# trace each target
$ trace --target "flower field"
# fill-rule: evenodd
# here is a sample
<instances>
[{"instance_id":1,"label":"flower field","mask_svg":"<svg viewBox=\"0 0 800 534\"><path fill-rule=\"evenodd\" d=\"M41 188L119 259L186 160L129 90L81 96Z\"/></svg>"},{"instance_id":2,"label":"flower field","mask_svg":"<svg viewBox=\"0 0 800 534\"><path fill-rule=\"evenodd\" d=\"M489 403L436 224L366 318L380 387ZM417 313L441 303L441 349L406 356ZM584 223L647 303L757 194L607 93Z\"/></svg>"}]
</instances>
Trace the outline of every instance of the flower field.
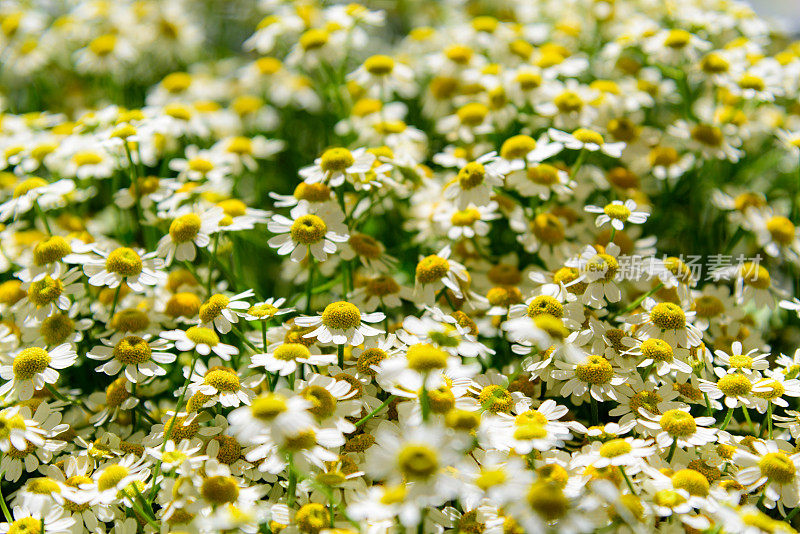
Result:
<instances>
[{"instance_id":1,"label":"flower field","mask_svg":"<svg viewBox=\"0 0 800 534\"><path fill-rule=\"evenodd\" d=\"M1 0L0 13L0 533L520 534L525 533L795 533L800 524L800 120L800 46L737 0L405 0L358 3L267 0Z\"/></svg>"}]
</instances>

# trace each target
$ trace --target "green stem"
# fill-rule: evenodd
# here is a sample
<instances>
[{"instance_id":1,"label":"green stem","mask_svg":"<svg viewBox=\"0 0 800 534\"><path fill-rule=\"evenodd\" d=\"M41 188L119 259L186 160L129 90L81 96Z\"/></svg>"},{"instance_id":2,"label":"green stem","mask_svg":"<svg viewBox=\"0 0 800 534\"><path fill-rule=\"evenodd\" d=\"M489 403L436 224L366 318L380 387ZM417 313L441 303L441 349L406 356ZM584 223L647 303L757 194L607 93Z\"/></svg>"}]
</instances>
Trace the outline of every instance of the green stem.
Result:
<instances>
[{"instance_id":1,"label":"green stem","mask_svg":"<svg viewBox=\"0 0 800 534\"><path fill-rule=\"evenodd\" d=\"M207 293L210 298L212 294L213 267L216 262L220 234L221 233L217 232L214 237L213 250L209 260L209 270L207 280Z\"/></svg>"},{"instance_id":2,"label":"green stem","mask_svg":"<svg viewBox=\"0 0 800 534\"><path fill-rule=\"evenodd\" d=\"M396 397L396 395L390 395L383 403L374 410L361 419L354 424L356 428L360 427L377 414L392 402Z\"/></svg>"},{"instance_id":3,"label":"green stem","mask_svg":"<svg viewBox=\"0 0 800 534\"><path fill-rule=\"evenodd\" d=\"M338 364L340 368L340 369L344 369L344 346L345 345L341 344L337 346L337 350Z\"/></svg>"},{"instance_id":4,"label":"green stem","mask_svg":"<svg viewBox=\"0 0 800 534\"><path fill-rule=\"evenodd\" d=\"M590 394L591 415L591 419L592 425L598 425L599 423L598 407L597 400Z\"/></svg>"},{"instance_id":5,"label":"green stem","mask_svg":"<svg viewBox=\"0 0 800 534\"><path fill-rule=\"evenodd\" d=\"M677 444L677 440L673 440L672 444L669 449L668 455L666 459L667 464L668 463L672 460Z\"/></svg>"},{"instance_id":6,"label":"green stem","mask_svg":"<svg viewBox=\"0 0 800 534\"><path fill-rule=\"evenodd\" d=\"M165 430L164 439L160 448L162 455L177 423L178 415L183 406L183 402L194 371L199 354L195 351L190 370L186 377L181 394L178 399L172 420L172 423L167 430L166 426L169 422L169 418L165 424ZM148 500L152 503L155 497L157 489L157 479L160 471L162 460L158 459L155 466L153 474L153 483Z\"/></svg>"},{"instance_id":7,"label":"green stem","mask_svg":"<svg viewBox=\"0 0 800 534\"><path fill-rule=\"evenodd\" d=\"M587 150L584 148L582 148L575 163L572 168L569 177L571 181L575 177L582 166L587 156Z\"/></svg>"},{"instance_id":8,"label":"green stem","mask_svg":"<svg viewBox=\"0 0 800 534\"><path fill-rule=\"evenodd\" d=\"M427 422L429 416L430 408L430 403L427 389L426 385L427 377L427 372L423 377L423 382L420 397L420 402L423 422Z\"/></svg>"},{"instance_id":9,"label":"green stem","mask_svg":"<svg viewBox=\"0 0 800 534\"><path fill-rule=\"evenodd\" d=\"M311 309L311 303L313 283L315 264L315 260L309 248L308 253L309 269L308 277L306 285L306 308L305 313L310 315Z\"/></svg>"},{"instance_id":10,"label":"green stem","mask_svg":"<svg viewBox=\"0 0 800 534\"><path fill-rule=\"evenodd\" d=\"M41 220L48 234L52 236L53 234L49 225L47 218L44 213L39 204L38 199L34 201L33 206L38 216Z\"/></svg>"},{"instance_id":11,"label":"green stem","mask_svg":"<svg viewBox=\"0 0 800 534\"><path fill-rule=\"evenodd\" d=\"M287 504L290 508L294 506L296 494L297 476L293 463L293 458L291 453L289 453L288 460L288 475L287 498Z\"/></svg>"},{"instance_id":12,"label":"green stem","mask_svg":"<svg viewBox=\"0 0 800 534\"><path fill-rule=\"evenodd\" d=\"M119 297L124 280L119 283L119 284L116 289L114 295L110 314L110 318L113 318L118 302Z\"/></svg>"},{"instance_id":13,"label":"green stem","mask_svg":"<svg viewBox=\"0 0 800 534\"><path fill-rule=\"evenodd\" d=\"M0 474L0 506L2 509L5 518L8 523L12 523L13 519L11 514L8 508L4 497L2 491L2 477L4 474L3 470ZM2 456L0 453L0 457Z\"/></svg>"},{"instance_id":14,"label":"green stem","mask_svg":"<svg viewBox=\"0 0 800 534\"><path fill-rule=\"evenodd\" d=\"M723 421L722 425L720 426L720 430L725 430L730 422L731 419L733 414L734 409L733 408L729 408Z\"/></svg>"},{"instance_id":15,"label":"green stem","mask_svg":"<svg viewBox=\"0 0 800 534\"><path fill-rule=\"evenodd\" d=\"M62 401L79 407L89 414L93 414L81 400L67 397L58 391L53 385L49 384L45 384L46 387L51 394L58 399Z\"/></svg>"},{"instance_id":16,"label":"green stem","mask_svg":"<svg viewBox=\"0 0 800 534\"><path fill-rule=\"evenodd\" d=\"M747 421L751 434L755 435L755 430L747 409L743 404L741 407L746 421Z\"/></svg>"},{"instance_id":17,"label":"green stem","mask_svg":"<svg viewBox=\"0 0 800 534\"><path fill-rule=\"evenodd\" d=\"M644 294L639 297L627 307L623 310L613 315L611 318L615 318L620 315L624 315L639 306L643 300L655 293L663 287L663 283L660 283Z\"/></svg>"},{"instance_id":18,"label":"green stem","mask_svg":"<svg viewBox=\"0 0 800 534\"><path fill-rule=\"evenodd\" d=\"M623 467L624 466L618 466L619 469L624 478L627 485L631 493L631 494L636 495L636 492L632 483L630 479L626 473Z\"/></svg>"}]
</instances>

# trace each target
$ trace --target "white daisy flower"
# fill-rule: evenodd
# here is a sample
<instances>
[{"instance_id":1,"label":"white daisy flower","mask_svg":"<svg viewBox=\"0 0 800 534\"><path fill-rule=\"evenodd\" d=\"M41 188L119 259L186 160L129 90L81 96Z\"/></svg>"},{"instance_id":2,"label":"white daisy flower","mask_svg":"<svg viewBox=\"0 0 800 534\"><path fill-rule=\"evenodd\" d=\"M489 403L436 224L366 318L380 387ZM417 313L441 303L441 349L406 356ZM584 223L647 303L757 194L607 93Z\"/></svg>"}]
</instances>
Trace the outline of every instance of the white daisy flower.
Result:
<instances>
[{"instance_id":1,"label":"white daisy flower","mask_svg":"<svg viewBox=\"0 0 800 534\"><path fill-rule=\"evenodd\" d=\"M0 387L0 395L5 395L12 391L16 393L18 399L22 401L30 399L35 391L43 389L47 384L52 385L58 381L59 375L57 370L68 368L77 360L77 354L70 343L65 343L49 350L34 346L28 347L18 352L11 360L10 364L0 365L0 377L8 381Z\"/></svg>"},{"instance_id":2,"label":"white daisy flower","mask_svg":"<svg viewBox=\"0 0 800 534\"><path fill-rule=\"evenodd\" d=\"M635 224L641 224L645 222L649 215L649 213L642 211L635 211L637 206L634 200L629 199L624 202L616 200L603 207L591 205L587 205L584 210L590 213L597 213L601 214L595 220L595 225L600 228L607 223L610 223L614 230L622 231L626 223Z\"/></svg>"},{"instance_id":3,"label":"white daisy flower","mask_svg":"<svg viewBox=\"0 0 800 534\"><path fill-rule=\"evenodd\" d=\"M380 335L383 331L364 323L377 323L383 320L386 316L381 312L363 313L354 305L346 301L338 301L328 305L319 316L302 316L295 318L295 324L307 328L315 328L303 336L307 338L316 338L320 344L352 345L359 345L363 343L365 338Z\"/></svg>"},{"instance_id":4,"label":"white daisy flower","mask_svg":"<svg viewBox=\"0 0 800 534\"><path fill-rule=\"evenodd\" d=\"M175 342L175 348L180 351L185 352L196 350L198 354L206 356L213 352L225 361L230 361L232 355L238 354L239 350L234 346L225 344L220 342L219 337L212 329L200 326L193 326L185 330L174 330L162 332L159 336L166 340L170 340Z\"/></svg>"},{"instance_id":5,"label":"white daisy flower","mask_svg":"<svg viewBox=\"0 0 800 534\"><path fill-rule=\"evenodd\" d=\"M152 377L165 375L167 371L159 364L168 364L174 362L177 357L166 350L172 348L172 344L162 339L151 340L152 336L148 333L142 336L128 335L121 333L116 333L109 339L101 339L102 345L96 346L87 353L87 357L97 360L109 360L108 362L97 367L95 371L114 376L124 369L124 375L130 382L135 383L145 381Z\"/></svg>"}]
</instances>

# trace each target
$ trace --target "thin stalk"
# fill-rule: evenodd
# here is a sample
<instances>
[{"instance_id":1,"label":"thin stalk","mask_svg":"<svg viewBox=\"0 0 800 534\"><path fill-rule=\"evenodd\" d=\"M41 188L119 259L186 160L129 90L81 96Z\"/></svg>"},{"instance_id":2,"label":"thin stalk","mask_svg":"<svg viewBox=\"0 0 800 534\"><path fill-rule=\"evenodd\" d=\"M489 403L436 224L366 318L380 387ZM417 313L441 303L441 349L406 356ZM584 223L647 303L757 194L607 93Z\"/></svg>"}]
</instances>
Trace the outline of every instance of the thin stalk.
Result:
<instances>
[{"instance_id":1,"label":"thin stalk","mask_svg":"<svg viewBox=\"0 0 800 534\"><path fill-rule=\"evenodd\" d=\"M671 462L672 459L677 446L677 440L673 440L672 444L669 449L668 455L666 459L667 463Z\"/></svg>"},{"instance_id":2,"label":"thin stalk","mask_svg":"<svg viewBox=\"0 0 800 534\"><path fill-rule=\"evenodd\" d=\"M396 397L396 395L390 395L383 403L371 412L361 419L354 424L356 428L360 427L377 414L392 402Z\"/></svg>"},{"instance_id":3,"label":"thin stalk","mask_svg":"<svg viewBox=\"0 0 800 534\"><path fill-rule=\"evenodd\" d=\"M730 422L731 419L733 414L733 408L729 408L727 412L723 422L721 426L720 425L720 430L725 430Z\"/></svg>"}]
</instances>

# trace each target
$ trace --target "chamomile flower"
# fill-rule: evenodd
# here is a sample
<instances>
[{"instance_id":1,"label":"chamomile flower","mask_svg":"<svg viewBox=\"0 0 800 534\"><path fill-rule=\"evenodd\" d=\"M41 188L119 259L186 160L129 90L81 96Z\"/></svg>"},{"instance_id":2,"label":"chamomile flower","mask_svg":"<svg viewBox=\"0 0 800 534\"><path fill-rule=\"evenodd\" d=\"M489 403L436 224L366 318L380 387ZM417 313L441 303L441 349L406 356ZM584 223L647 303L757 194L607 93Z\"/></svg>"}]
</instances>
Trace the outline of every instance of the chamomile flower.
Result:
<instances>
[{"instance_id":1,"label":"chamomile flower","mask_svg":"<svg viewBox=\"0 0 800 534\"><path fill-rule=\"evenodd\" d=\"M763 486L764 504L769 508L774 508L777 503L780 509L786 507L793 508L800 504L800 480L796 472L800 469L800 455L788 447L784 448L779 447L779 442L754 440L752 447L753 453L743 449L738 449L734 454L734 459L741 468L735 478L744 485L750 491Z\"/></svg>"},{"instance_id":2,"label":"chamomile flower","mask_svg":"<svg viewBox=\"0 0 800 534\"><path fill-rule=\"evenodd\" d=\"M501 165L497 163L497 156L495 152L490 152L462 166L458 173L444 189L445 197L455 202L460 209L464 209L470 204L477 206L482 206L488 203L495 186L503 185L503 177Z\"/></svg>"},{"instance_id":3,"label":"chamomile flower","mask_svg":"<svg viewBox=\"0 0 800 534\"><path fill-rule=\"evenodd\" d=\"M278 214L274 214L268 225L269 232L278 234L269 240L269 247L276 248L279 255L290 255L292 261L301 262L309 253L318 261L323 262L328 259L328 254L334 254L337 250L337 243L343 243L349 238L347 229L337 217L333 217L330 212L317 214L305 211L293 211L291 219Z\"/></svg>"},{"instance_id":4,"label":"chamomile flower","mask_svg":"<svg viewBox=\"0 0 800 534\"><path fill-rule=\"evenodd\" d=\"M7 381L0 389L0 395L5 395L13 391L19 400L24 401L30 399L35 391L56 383L59 377L58 371L69 367L77 360L77 354L70 343L65 343L49 350L39 347L33 346L23 349L13 356L9 364L0 366L0 377Z\"/></svg>"},{"instance_id":5,"label":"chamomile flower","mask_svg":"<svg viewBox=\"0 0 800 534\"><path fill-rule=\"evenodd\" d=\"M468 281L468 274L465 268L459 263L450 259L451 249L447 246L435 254L420 259L416 267L416 281L414 294L427 304L433 304L436 291L443 289L449 289L457 298L461 298L462 294L461 283Z\"/></svg>"},{"instance_id":6,"label":"chamomile flower","mask_svg":"<svg viewBox=\"0 0 800 534\"><path fill-rule=\"evenodd\" d=\"M260 354L254 354L251 358L251 363L250 367L255 368L263 367L270 373L276 373L282 376L294 374L297 368L303 364L318 366L335 363L337 358L336 354L312 354L308 347L304 344L300 343L283 343L274 348L271 352Z\"/></svg>"},{"instance_id":7,"label":"chamomile flower","mask_svg":"<svg viewBox=\"0 0 800 534\"><path fill-rule=\"evenodd\" d=\"M365 323L377 323L383 320L385 316L382 312L363 313L352 303L345 301L340 301L328 304L321 314L316 316L302 316L295 319L295 323L300 326L313 329L303 337L316 338L319 343L342 345L346 344L359 345L364 342L365 338L378 335L383 332Z\"/></svg>"},{"instance_id":8,"label":"chamomile flower","mask_svg":"<svg viewBox=\"0 0 800 534\"><path fill-rule=\"evenodd\" d=\"M85 274L89 277L88 281L90 285L116 288L123 282L134 291L143 292L145 286L153 286L166 279L163 271L164 261L158 257L156 252L146 253L142 250L138 250L127 247L119 247L109 251L97 248L92 250L97 256L89 256L82 261Z\"/></svg>"},{"instance_id":9,"label":"chamomile flower","mask_svg":"<svg viewBox=\"0 0 800 534\"><path fill-rule=\"evenodd\" d=\"M320 157L315 160L314 165L301 169L299 174L307 184L323 182L334 188L341 186L349 176L362 176L372 169L375 156L362 147L353 151L340 147L326 149Z\"/></svg>"},{"instance_id":10,"label":"chamomile flower","mask_svg":"<svg viewBox=\"0 0 800 534\"><path fill-rule=\"evenodd\" d=\"M206 356L212 352L224 360L229 361L231 356L239 353L238 349L231 345L221 343L219 337L212 329L200 326L192 326L185 330L173 330L162 332L159 336L165 340L173 341L177 350L182 351L190 351L195 350L199 354Z\"/></svg>"},{"instance_id":11,"label":"chamomile flower","mask_svg":"<svg viewBox=\"0 0 800 534\"><path fill-rule=\"evenodd\" d=\"M574 150L585 150L591 152L600 151L609 156L616 158L621 157L622 152L626 145L624 142L617 142L607 143L601 134L593 130L582 128L577 129L570 134L556 129L552 128L548 130L549 137L555 142L563 144L564 147Z\"/></svg>"},{"instance_id":12,"label":"chamomile flower","mask_svg":"<svg viewBox=\"0 0 800 534\"><path fill-rule=\"evenodd\" d=\"M164 339L156 339L151 341L152 336L148 333L141 336L116 333L109 339L102 339L102 345L96 346L86 354L88 358L107 362L97 367L95 371L114 376L123 371L126 379L132 383L142 382L152 377L165 375L167 371L160 365L169 364L175 361L176 356L168 351L173 345Z\"/></svg>"},{"instance_id":13,"label":"chamomile flower","mask_svg":"<svg viewBox=\"0 0 800 534\"><path fill-rule=\"evenodd\" d=\"M601 227L609 222L615 230L623 230L626 223L635 224L641 224L645 222L649 214L643 211L636 211L637 206L635 202L629 199L624 202L618 201L614 201L602 207L591 205L586 206L584 210L590 213L599 213L595 220L595 226Z\"/></svg>"},{"instance_id":14,"label":"chamomile flower","mask_svg":"<svg viewBox=\"0 0 800 534\"><path fill-rule=\"evenodd\" d=\"M211 295L199 308L200 326L207 328L213 328L223 334L230 332L232 324L238 323L239 316L244 316L251 307L244 299L252 297L254 293L251 288L245 291L229 297L219 293Z\"/></svg>"},{"instance_id":15,"label":"chamomile flower","mask_svg":"<svg viewBox=\"0 0 800 534\"><path fill-rule=\"evenodd\" d=\"M218 230L218 225L225 215L223 209L214 207L200 213L189 211L178 215L171 221L168 233L159 240L157 247L158 256L163 257L166 265L170 265L174 259L181 261L193 261L197 254L197 248L205 249L210 243L210 234Z\"/></svg>"}]
</instances>

